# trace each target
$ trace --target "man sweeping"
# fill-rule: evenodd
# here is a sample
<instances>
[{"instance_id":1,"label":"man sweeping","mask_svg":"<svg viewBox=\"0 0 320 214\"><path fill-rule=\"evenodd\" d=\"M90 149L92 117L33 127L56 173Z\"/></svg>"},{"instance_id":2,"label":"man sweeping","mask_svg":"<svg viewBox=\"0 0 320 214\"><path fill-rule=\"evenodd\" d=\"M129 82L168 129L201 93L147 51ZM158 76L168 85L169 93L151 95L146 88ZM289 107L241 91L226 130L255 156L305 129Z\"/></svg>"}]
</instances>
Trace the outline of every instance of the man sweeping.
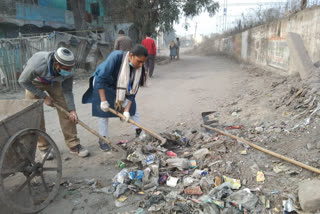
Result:
<instances>
[{"instance_id":1,"label":"man sweeping","mask_svg":"<svg viewBox=\"0 0 320 214\"><path fill-rule=\"evenodd\" d=\"M76 123L78 119L74 103L73 88L73 76L74 74L73 67L75 63L75 59L73 54L68 48L61 47L54 52L40 52L36 53L28 60L20 77L19 80L20 85L26 90L26 99L44 99L45 104L53 107L54 105L53 101L57 102L61 107L67 109L70 114L69 117L58 109L57 110L60 122L60 126L64 136L65 142L72 154L76 154L81 157L85 157L89 155L89 151L80 145L80 141L77 135ZM38 142L38 147L42 153L43 158L48 151L49 145L43 138L39 137ZM43 113L41 123L41 129L45 132L45 126L44 115ZM49 153L47 160L53 159L55 154Z\"/></svg>"}]
</instances>

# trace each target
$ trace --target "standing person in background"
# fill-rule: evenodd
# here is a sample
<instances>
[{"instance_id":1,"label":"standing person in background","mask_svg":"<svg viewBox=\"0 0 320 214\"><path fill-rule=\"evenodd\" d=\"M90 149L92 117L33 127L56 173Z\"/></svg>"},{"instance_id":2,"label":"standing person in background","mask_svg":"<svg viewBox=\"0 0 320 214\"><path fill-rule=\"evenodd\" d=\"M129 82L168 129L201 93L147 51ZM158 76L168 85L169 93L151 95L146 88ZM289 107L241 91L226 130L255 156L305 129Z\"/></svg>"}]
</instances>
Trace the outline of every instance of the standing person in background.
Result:
<instances>
[{"instance_id":1,"label":"standing person in background","mask_svg":"<svg viewBox=\"0 0 320 214\"><path fill-rule=\"evenodd\" d=\"M178 37L176 39L176 46L177 46L176 50L177 60L179 60L180 56L180 41Z\"/></svg>"},{"instance_id":2,"label":"standing person in background","mask_svg":"<svg viewBox=\"0 0 320 214\"><path fill-rule=\"evenodd\" d=\"M142 45L148 50L148 57L146 62L145 65L146 72L149 73L149 76L152 77L154 69L155 62L156 50L156 46L154 41L151 37L151 33L147 32L146 34L146 38L142 41Z\"/></svg>"},{"instance_id":3,"label":"standing person in background","mask_svg":"<svg viewBox=\"0 0 320 214\"><path fill-rule=\"evenodd\" d=\"M125 36L125 34L123 30L120 30L118 33L118 37L115 42L114 46L114 50L130 51L132 48L132 40L127 36Z\"/></svg>"},{"instance_id":4,"label":"standing person in background","mask_svg":"<svg viewBox=\"0 0 320 214\"><path fill-rule=\"evenodd\" d=\"M171 61L173 59L175 59L177 52L177 47L174 41L173 40L170 44L169 48L170 50L170 57Z\"/></svg>"}]
</instances>

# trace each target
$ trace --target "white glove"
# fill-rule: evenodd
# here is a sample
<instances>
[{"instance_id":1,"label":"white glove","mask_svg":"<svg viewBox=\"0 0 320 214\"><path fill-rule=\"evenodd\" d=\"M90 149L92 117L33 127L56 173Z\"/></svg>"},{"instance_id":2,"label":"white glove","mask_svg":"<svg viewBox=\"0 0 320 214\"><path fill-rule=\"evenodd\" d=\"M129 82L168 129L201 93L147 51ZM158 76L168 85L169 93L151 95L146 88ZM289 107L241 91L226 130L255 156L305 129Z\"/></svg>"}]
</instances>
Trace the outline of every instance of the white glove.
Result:
<instances>
[{"instance_id":1,"label":"white glove","mask_svg":"<svg viewBox=\"0 0 320 214\"><path fill-rule=\"evenodd\" d=\"M102 103L101 101L100 107L102 111L107 112L108 112L109 104L107 101L103 101Z\"/></svg>"},{"instance_id":2,"label":"white glove","mask_svg":"<svg viewBox=\"0 0 320 214\"><path fill-rule=\"evenodd\" d=\"M130 118L130 113L126 111L122 114L125 116L125 120L123 121L128 122Z\"/></svg>"}]
</instances>

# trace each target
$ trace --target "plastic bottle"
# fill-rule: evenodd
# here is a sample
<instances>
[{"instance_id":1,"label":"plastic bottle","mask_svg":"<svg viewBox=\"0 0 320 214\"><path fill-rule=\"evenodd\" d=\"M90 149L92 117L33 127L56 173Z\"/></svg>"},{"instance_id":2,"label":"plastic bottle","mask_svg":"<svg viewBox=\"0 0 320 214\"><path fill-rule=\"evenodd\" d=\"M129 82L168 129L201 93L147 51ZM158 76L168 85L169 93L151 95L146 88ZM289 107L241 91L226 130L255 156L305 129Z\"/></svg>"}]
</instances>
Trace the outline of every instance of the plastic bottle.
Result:
<instances>
[{"instance_id":1,"label":"plastic bottle","mask_svg":"<svg viewBox=\"0 0 320 214\"><path fill-rule=\"evenodd\" d=\"M126 167L125 163L120 160L118 160L117 163L118 167L120 167L122 169Z\"/></svg>"}]
</instances>

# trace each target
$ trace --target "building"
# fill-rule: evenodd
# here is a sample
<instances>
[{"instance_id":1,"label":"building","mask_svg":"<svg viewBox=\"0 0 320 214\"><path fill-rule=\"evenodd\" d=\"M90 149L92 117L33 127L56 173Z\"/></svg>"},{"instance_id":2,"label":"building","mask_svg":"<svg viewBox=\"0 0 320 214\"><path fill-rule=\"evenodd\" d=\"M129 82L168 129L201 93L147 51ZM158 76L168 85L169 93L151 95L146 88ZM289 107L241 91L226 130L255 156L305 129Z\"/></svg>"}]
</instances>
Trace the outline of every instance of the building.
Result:
<instances>
[{"instance_id":1,"label":"building","mask_svg":"<svg viewBox=\"0 0 320 214\"><path fill-rule=\"evenodd\" d=\"M34 34L51 32L55 30L62 31L74 30L75 26L74 13L71 6L71 0L0 0L0 38L11 38L18 37L19 33L26 34ZM83 0L85 5L85 10L83 15L88 25L88 29L99 29L103 28L104 18L104 12L102 0Z\"/></svg>"}]
</instances>

